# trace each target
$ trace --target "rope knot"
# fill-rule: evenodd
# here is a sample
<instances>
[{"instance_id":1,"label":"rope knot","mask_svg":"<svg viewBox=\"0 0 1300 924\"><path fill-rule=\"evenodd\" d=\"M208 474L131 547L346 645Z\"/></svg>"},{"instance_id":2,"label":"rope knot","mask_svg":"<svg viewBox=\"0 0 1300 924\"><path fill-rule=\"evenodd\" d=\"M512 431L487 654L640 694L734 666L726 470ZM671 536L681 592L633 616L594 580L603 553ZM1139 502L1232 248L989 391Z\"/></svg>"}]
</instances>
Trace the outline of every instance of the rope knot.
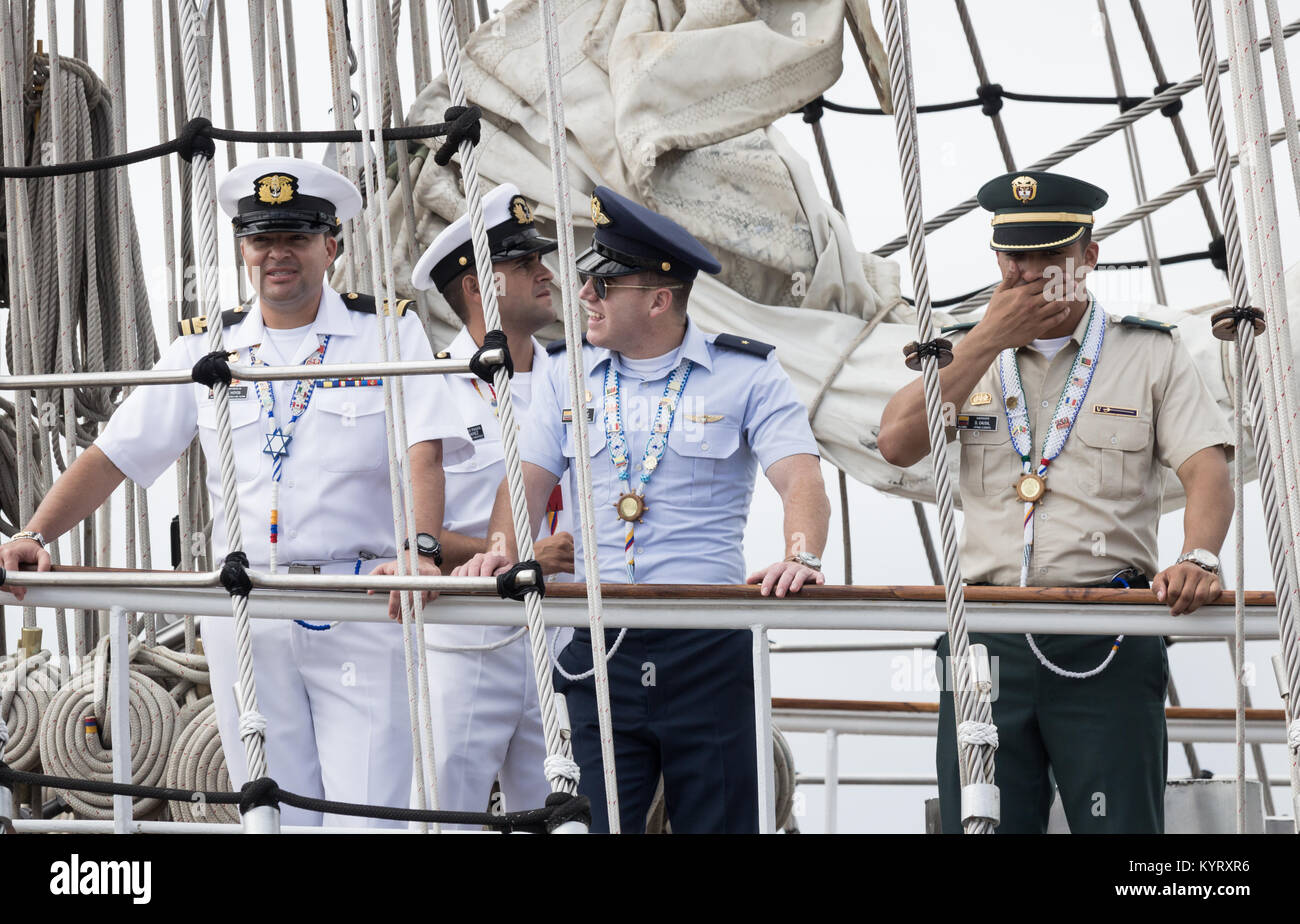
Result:
<instances>
[{"instance_id":1,"label":"rope knot","mask_svg":"<svg viewBox=\"0 0 1300 924\"><path fill-rule=\"evenodd\" d=\"M997 726L993 724L973 721L964 721L958 724L957 735L959 743L975 746L985 746L996 749L999 743Z\"/></svg>"},{"instance_id":2,"label":"rope knot","mask_svg":"<svg viewBox=\"0 0 1300 924\"><path fill-rule=\"evenodd\" d=\"M1263 311L1257 308L1246 306L1233 306L1216 312L1211 316L1212 332L1217 339L1228 341L1235 341L1238 336L1240 322L1249 322L1253 324L1254 335L1258 336L1265 328L1265 315Z\"/></svg>"},{"instance_id":3,"label":"rope knot","mask_svg":"<svg viewBox=\"0 0 1300 924\"><path fill-rule=\"evenodd\" d=\"M1173 118L1181 112L1183 106L1183 102L1181 98L1177 98L1161 107L1160 111L1162 115L1168 118ZM1163 82L1155 85L1153 95L1159 95L1175 85L1171 82Z\"/></svg>"},{"instance_id":4,"label":"rope knot","mask_svg":"<svg viewBox=\"0 0 1300 924\"><path fill-rule=\"evenodd\" d=\"M943 368L951 362L953 358L951 341L941 338L937 338L926 342L910 342L903 349L906 366L915 372L921 370L923 358L932 356L937 359L939 368Z\"/></svg>"},{"instance_id":5,"label":"rope knot","mask_svg":"<svg viewBox=\"0 0 1300 924\"><path fill-rule=\"evenodd\" d=\"M556 754L547 756L544 761L544 774L548 781L554 782L561 779L570 781L576 786L580 779L580 766L576 761L562 755ZM545 804L550 805L553 797L557 795L565 795L570 798L567 794L552 793Z\"/></svg>"},{"instance_id":6,"label":"rope knot","mask_svg":"<svg viewBox=\"0 0 1300 924\"><path fill-rule=\"evenodd\" d=\"M264 736L267 725L265 715L255 711L244 711L239 715L239 736L241 740L255 736Z\"/></svg>"},{"instance_id":7,"label":"rope knot","mask_svg":"<svg viewBox=\"0 0 1300 924\"><path fill-rule=\"evenodd\" d=\"M1292 721L1288 728L1288 746L1293 752L1300 751L1300 717Z\"/></svg>"},{"instance_id":8,"label":"rope knot","mask_svg":"<svg viewBox=\"0 0 1300 924\"><path fill-rule=\"evenodd\" d=\"M262 777L245 783L241 788L240 793L239 809L241 816L256 807L265 806L279 808L280 789L274 780L269 777Z\"/></svg>"},{"instance_id":9,"label":"rope knot","mask_svg":"<svg viewBox=\"0 0 1300 924\"><path fill-rule=\"evenodd\" d=\"M208 133L212 126L211 121L201 116L188 121L182 128L177 141L177 154L188 163L196 154L200 154L210 159L215 155L215 145Z\"/></svg>"},{"instance_id":10,"label":"rope knot","mask_svg":"<svg viewBox=\"0 0 1300 924\"><path fill-rule=\"evenodd\" d=\"M469 141L476 145L480 142L480 128L481 110L476 106L459 107L453 106L445 110L446 130L444 141L435 153L434 162L440 166L447 166L453 154L457 152L462 142Z\"/></svg>"},{"instance_id":11,"label":"rope knot","mask_svg":"<svg viewBox=\"0 0 1300 924\"><path fill-rule=\"evenodd\" d=\"M1121 113L1124 113L1132 109L1146 100L1146 97L1132 96L1120 96L1118 99L1118 105Z\"/></svg>"},{"instance_id":12,"label":"rope knot","mask_svg":"<svg viewBox=\"0 0 1300 924\"><path fill-rule=\"evenodd\" d=\"M507 571L497 576L497 592L504 599L523 601L528 593L536 593L545 596L545 583L542 577L542 568L536 560L520 561ZM528 580L521 579L527 574Z\"/></svg>"},{"instance_id":13,"label":"rope knot","mask_svg":"<svg viewBox=\"0 0 1300 924\"><path fill-rule=\"evenodd\" d=\"M548 833L552 833L562 825L572 822L582 823L589 831L591 824L591 811L589 797L553 791L546 799L545 806L550 812L546 826ZM548 762L553 758L547 757Z\"/></svg>"},{"instance_id":14,"label":"rope knot","mask_svg":"<svg viewBox=\"0 0 1300 924\"><path fill-rule=\"evenodd\" d=\"M488 384L494 384L494 371L497 366L504 365L509 378L513 376L514 370L506 336L502 330L490 330L485 334L483 344L470 360L470 367L472 372ZM483 358L486 352L500 349L505 359L498 361L490 361Z\"/></svg>"},{"instance_id":15,"label":"rope knot","mask_svg":"<svg viewBox=\"0 0 1300 924\"><path fill-rule=\"evenodd\" d=\"M221 583L231 596L240 596L247 597L251 591L252 585L251 579L247 573L249 562L247 555L241 551L232 551L224 558L220 578Z\"/></svg>"},{"instance_id":16,"label":"rope knot","mask_svg":"<svg viewBox=\"0 0 1300 924\"><path fill-rule=\"evenodd\" d=\"M808 124L813 124L819 122L822 118L824 114L824 98L819 96L802 107L802 117L804 122Z\"/></svg>"},{"instance_id":17,"label":"rope knot","mask_svg":"<svg viewBox=\"0 0 1300 924\"><path fill-rule=\"evenodd\" d=\"M191 373L192 380L211 389L220 381L229 387L232 380L232 376L229 366L228 354L223 351L213 351L201 357L195 364Z\"/></svg>"},{"instance_id":18,"label":"rope knot","mask_svg":"<svg viewBox=\"0 0 1300 924\"><path fill-rule=\"evenodd\" d=\"M999 83L981 84L976 90L976 96L981 102L981 108L984 115L991 117L1000 112L1004 105L1003 88Z\"/></svg>"},{"instance_id":19,"label":"rope knot","mask_svg":"<svg viewBox=\"0 0 1300 924\"><path fill-rule=\"evenodd\" d=\"M1227 272L1227 261L1226 242L1223 235L1218 235L1208 245L1207 250L1209 254L1209 258L1214 268L1222 272Z\"/></svg>"}]
</instances>

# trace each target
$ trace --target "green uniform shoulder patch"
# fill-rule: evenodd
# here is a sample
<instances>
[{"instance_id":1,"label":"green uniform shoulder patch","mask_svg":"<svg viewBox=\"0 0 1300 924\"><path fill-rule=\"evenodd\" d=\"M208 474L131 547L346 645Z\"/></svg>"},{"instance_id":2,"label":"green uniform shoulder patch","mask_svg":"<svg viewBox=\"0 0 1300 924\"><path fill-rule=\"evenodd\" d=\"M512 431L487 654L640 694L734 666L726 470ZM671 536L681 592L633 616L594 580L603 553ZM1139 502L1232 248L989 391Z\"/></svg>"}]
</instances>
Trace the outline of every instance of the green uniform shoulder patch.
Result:
<instances>
[{"instance_id":1,"label":"green uniform shoulder patch","mask_svg":"<svg viewBox=\"0 0 1300 924\"><path fill-rule=\"evenodd\" d=\"M979 322L978 320L955 323L942 327L940 333L947 334L961 332L969 330L975 327Z\"/></svg>"},{"instance_id":2,"label":"green uniform shoulder patch","mask_svg":"<svg viewBox=\"0 0 1300 924\"><path fill-rule=\"evenodd\" d=\"M723 348L751 354L764 359L775 349L774 345L751 339L727 333L720 333L713 341L714 345Z\"/></svg>"},{"instance_id":3,"label":"green uniform shoulder patch","mask_svg":"<svg viewBox=\"0 0 1300 924\"><path fill-rule=\"evenodd\" d=\"M183 319L178 322L178 332L180 336L185 336L206 333L208 329L208 320L207 315ZM249 312L244 306L240 305L225 311L221 315L223 327L231 327L240 323L248 317Z\"/></svg>"},{"instance_id":4,"label":"green uniform shoulder patch","mask_svg":"<svg viewBox=\"0 0 1300 924\"><path fill-rule=\"evenodd\" d=\"M350 292L342 296L345 306L350 310L368 314L376 314L376 300L374 296L362 293ZM398 299L396 315L401 318L413 304L413 299ZM388 301L386 298L383 304L387 314Z\"/></svg>"},{"instance_id":5,"label":"green uniform shoulder patch","mask_svg":"<svg viewBox=\"0 0 1300 924\"><path fill-rule=\"evenodd\" d=\"M1121 325L1128 327L1141 328L1160 331L1171 335L1178 325L1170 323L1133 315L1123 317L1120 321Z\"/></svg>"}]
</instances>

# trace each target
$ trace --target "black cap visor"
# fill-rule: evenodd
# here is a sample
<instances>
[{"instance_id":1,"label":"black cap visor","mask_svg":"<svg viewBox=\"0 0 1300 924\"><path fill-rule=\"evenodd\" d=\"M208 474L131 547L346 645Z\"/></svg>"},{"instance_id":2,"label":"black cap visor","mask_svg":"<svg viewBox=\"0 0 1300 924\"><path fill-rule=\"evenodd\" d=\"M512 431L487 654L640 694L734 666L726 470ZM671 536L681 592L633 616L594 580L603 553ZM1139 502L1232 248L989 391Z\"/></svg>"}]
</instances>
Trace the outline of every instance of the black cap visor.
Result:
<instances>
[{"instance_id":1,"label":"black cap visor","mask_svg":"<svg viewBox=\"0 0 1300 924\"><path fill-rule=\"evenodd\" d=\"M1073 223L1043 222L998 225L994 226L991 242L991 248L996 251L1011 252L1028 252L1042 250L1052 250L1070 246L1080 239L1087 225Z\"/></svg>"},{"instance_id":2,"label":"black cap visor","mask_svg":"<svg viewBox=\"0 0 1300 924\"><path fill-rule=\"evenodd\" d=\"M323 212L277 209L242 213L232 220L236 237L243 237L263 233L289 232L324 233L336 233L341 227L335 215Z\"/></svg>"}]
</instances>

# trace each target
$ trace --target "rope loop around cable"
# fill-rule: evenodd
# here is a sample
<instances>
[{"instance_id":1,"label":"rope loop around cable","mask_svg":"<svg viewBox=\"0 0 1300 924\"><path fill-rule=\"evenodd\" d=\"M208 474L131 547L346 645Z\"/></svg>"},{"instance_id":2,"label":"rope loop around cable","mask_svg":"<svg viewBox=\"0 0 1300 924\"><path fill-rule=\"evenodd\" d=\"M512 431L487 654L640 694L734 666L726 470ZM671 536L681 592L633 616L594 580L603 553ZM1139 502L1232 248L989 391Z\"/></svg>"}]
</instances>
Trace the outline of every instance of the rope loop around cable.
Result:
<instances>
[{"instance_id":1,"label":"rope loop around cable","mask_svg":"<svg viewBox=\"0 0 1300 924\"><path fill-rule=\"evenodd\" d=\"M232 381L232 374L229 367L229 354L224 351L213 351L204 355L194 364L191 374L193 381L212 389L219 382L229 386Z\"/></svg>"},{"instance_id":2,"label":"rope loop around cable","mask_svg":"<svg viewBox=\"0 0 1300 924\"><path fill-rule=\"evenodd\" d=\"M509 349L507 338L503 331L497 329L486 332L482 345L470 360L470 368L473 373L488 384L493 384L495 380L494 374L496 367L504 365L508 376L512 378L514 373L513 361ZM483 354L495 350L500 350L505 358L496 361L485 359Z\"/></svg>"},{"instance_id":3,"label":"rope loop around cable","mask_svg":"<svg viewBox=\"0 0 1300 924\"><path fill-rule=\"evenodd\" d=\"M445 119L448 124L447 131L443 142L436 152L434 159L436 164L445 167L464 141L469 141L476 145L480 143L480 129L481 109L477 106L451 106L445 112Z\"/></svg>"},{"instance_id":4,"label":"rope loop around cable","mask_svg":"<svg viewBox=\"0 0 1300 924\"><path fill-rule=\"evenodd\" d=\"M1004 93L1002 85L997 83L981 84L976 90L976 95L981 103L981 109L984 115L991 117L997 114L1002 110L1004 103Z\"/></svg>"},{"instance_id":5,"label":"rope loop around cable","mask_svg":"<svg viewBox=\"0 0 1300 924\"><path fill-rule=\"evenodd\" d=\"M585 796L560 792L553 792L546 798L545 807L551 811L546 824L547 832L552 833L565 823L578 822L590 829L591 823L591 813L590 800Z\"/></svg>"},{"instance_id":6,"label":"rope loop around cable","mask_svg":"<svg viewBox=\"0 0 1300 924\"><path fill-rule=\"evenodd\" d=\"M554 781L560 779L568 780L576 785L580 780L580 766L574 759L557 754L547 756L544 761L544 775L548 781Z\"/></svg>"},{"instance_id":7,"label":"rope loop around cable","mask_svg":"<svg viewBox=\"0 0 1300 924\"><path fill-rule=\"evenodd\" d=\"M938 360L939 368L947 366L953 360L952 345L951 341L943 338L937 338L924 342L910 342L903 349L905 363L910 370L921 371L923 358L933 356Z\"/></svg>"},{"instance_id":8,"label":"rope loop around cable","mask_svg":"<svg viewBox=\"0 0 1300 924\"><path fill-rule=\"evenodd\" d=\"M1266 324L1265 313L1260 309L1248 306L1232 306L1211 314L1212 332L1217 339L1230 342L1237 339L1241 321L1252 323L1255 337L1264 332Z\"/></svg>"},{"instance_id":9,"label":"rope loop around cable","mask_svg":"<svg viewBox=\"0 0 1300 924\"><path fill-rule=\"evenodd\" d=\"M213 157L215 153L215 145L209 133L213 125L208 118L197 117L187 121L182 128L177 140L177 153L185 162L190 162L196 154L209 158Z\"/></svg>"},{"instance_id":10,"label":"rope loop around cable","mask_svg":"<svg viewBox=\"0 0 1300 924\"><path fill-rule=\"evenodd\" d=\"M239 811L242 816L257 807L273 807L279 810L280 800L280 790L277 783L271 777L261 777L244 784L240 789Z\"/></svg>"},{"instance_id":11,"label":"rope loop around cable","mask_svg":"<svg viewBox=\"0 0 1300 924\"><path fill-rule=\"evenodd\" d=\"M504 599L523 601L529 593L536 593L544 597L545 593L545 585L540 564L535 560L527 560L518 563L497 577L497 592ZM532 579L526 582L521 579L524 574L531 574Z\"/></svg>"},{"instance_id":12,"label":"rope loop around cable","mask_svg":"<svg viewBox=\"0 0 1300 924\"><path fill-rule=\"evenodd\" d=\"M241 551L232 551L224 558L220 578L222 585L232 597L237 596L247 597L252 589L252 582L247 573L249 562L247 555Z\"/></svg>"},{"instance_id":13,"label":"rope loop around cable","mask_svg":"<svg viewBox=\"0 0 1300 924\"><path fill-rule=\"evenodd\" d=\"M1213 267L1218 270L1225 273L1228 271L1227 254L1227 248L1224 236L1220 234L1212 239L1207 248L1210 261Z\"/></svg>"},{"instance_id":14,"label":"rope loop around cable","mask_svg":"<svg viewBox=\"0 0 1300 924\"><path fill-rule=\"evenodd\" d=\"M1183 107L1183 102L1180 96L1164 106L1160 110L1161 114L1166 117L1172 119L1180 113ZM1165 81L1155 85L1153 95L1158 96L1175 85L1173 82Z\"/></svg>"},{"instance_id":15,"label":"rope loop around cable","mask_svg":"<svg viewBox=\"0 0 1300 924\"><path fill-rule=\"evenodd\" d=\"M802 118L805 123L810 124L819 123L825 113L824 98L819 96L802 107Z\"/></svg>"}]
</instances>

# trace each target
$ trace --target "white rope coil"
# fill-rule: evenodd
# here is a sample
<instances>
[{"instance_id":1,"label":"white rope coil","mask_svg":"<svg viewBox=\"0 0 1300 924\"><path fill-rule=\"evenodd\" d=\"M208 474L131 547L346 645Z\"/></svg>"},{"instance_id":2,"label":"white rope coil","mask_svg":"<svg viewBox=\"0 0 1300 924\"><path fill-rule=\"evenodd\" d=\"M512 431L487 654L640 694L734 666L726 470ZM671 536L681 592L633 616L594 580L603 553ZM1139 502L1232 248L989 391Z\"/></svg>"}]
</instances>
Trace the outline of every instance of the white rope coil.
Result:
<instances>
[{"instance_id":1,"label":"white rope coil","mask_svg":"<svg viewBox=\"0 0 1300 924\"><path fill-rule=\"evenodd\" d=\"M995 749L999 746L998 730L996 726L990 723L970 721L965 721L958 724L957 735L959 743L975 746L985 746Z\"/></svg>"},{"instance_id":2,"label":"white rope coil","mask_svg":"<svg viewBox=\"0 0 1300 924\"><path fill-rule=\"evenodd\" d=\"M170 753L164 774L164 785L170 788L188 789L196 793L207 791L228 791L231 784L221 745L213 698L209 695L190 704L181 710L177 724L180 729ZM173 820L196 823L239 823L239 813L235 806L224 804L210 804L199 798L184 803L176 802L168 803Z\"/></svg>"},{"instance_id":3,"label":"white rope coil","mask_svg":"<svg viewBox=\"0 0 1300 924\"><path fill-rule=\"evenodd\" d=\"M79 779L111 782L113 778L112 751L101 744L100 736L86 726L86 719L95 720L96 671L82 670L52 698L41 723L41 760L46 773ZM129 714L126 721L132 754L131 783L143 785L158 785L164 772L167 752L174 736L178 708L168 691L135 669L129 672ZM60 794L77 815L90 818L109 818L113 816L112 795L57 789ZM133 818L150 817L162 807L160 799L133 799Z\"/></svg>"},{"instance_id":4,"label":"white rope coil","mask_svg":"<svg viewBox=\"0 0 1300 924\"><path fill-rule=\"evenodd\" d=\"M15 770L31 770L38 767L40 762L40 723L51 701L58 689L58 676L49 665L51 653L46 649L30 658L7 665L10 669L0 672L0 722L5 725L0 743L0 750L6 763Z\"/></svg>"}]
</instances>

